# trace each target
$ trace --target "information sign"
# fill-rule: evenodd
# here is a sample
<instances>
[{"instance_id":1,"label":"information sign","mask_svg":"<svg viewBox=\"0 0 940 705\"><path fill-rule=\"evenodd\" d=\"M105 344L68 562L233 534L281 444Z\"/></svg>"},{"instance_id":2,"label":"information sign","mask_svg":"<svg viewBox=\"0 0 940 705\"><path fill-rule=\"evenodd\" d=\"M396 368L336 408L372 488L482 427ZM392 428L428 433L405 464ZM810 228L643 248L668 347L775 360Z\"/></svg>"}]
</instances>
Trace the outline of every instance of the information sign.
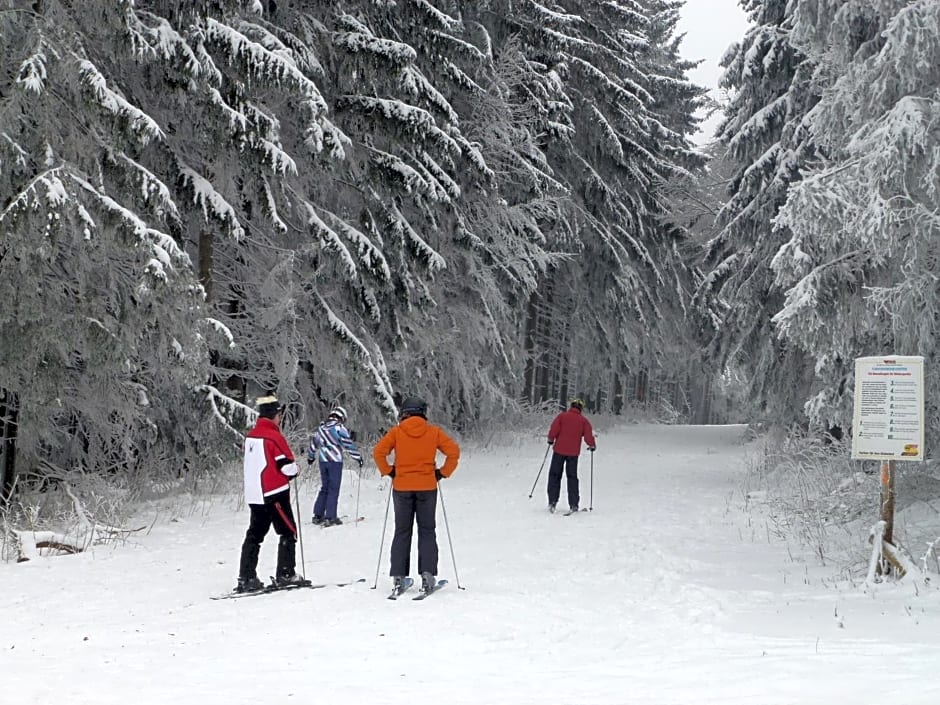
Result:
<instances>
[{"instance_id":1,"label":"information sign","mask_svg":"<svg viewBox=\"0 0 940 705\"><path fill-rule=\"evenodd\" d=\"M855 362L855 382L852 457L857 459L919 461L924 459L924 358L920 356L896 357L859 357Z\"/></svg>"}]
</instances>

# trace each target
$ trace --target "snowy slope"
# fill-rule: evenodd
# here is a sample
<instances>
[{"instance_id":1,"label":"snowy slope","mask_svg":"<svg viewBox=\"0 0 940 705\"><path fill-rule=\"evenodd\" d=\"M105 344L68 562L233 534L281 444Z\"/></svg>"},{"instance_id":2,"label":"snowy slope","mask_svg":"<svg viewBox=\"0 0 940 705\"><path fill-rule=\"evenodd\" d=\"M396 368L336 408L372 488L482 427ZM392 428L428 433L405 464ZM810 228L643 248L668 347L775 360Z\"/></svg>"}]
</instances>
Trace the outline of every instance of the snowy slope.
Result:
<instances>
[{"instance_id":1,"label":"snowy slope","mask_svg":"<svg viewBox=\"0 0 940 705\"><path fill-rule=\"evenodd\" d=\"M220 601L207 599L232 587L248 512L229 497L190 503L171 521L167 515L123 544L78 555L0 565L0 657L1 701L25 705L365 703L597 703L785 705L892 702L913 705L940 703L940 599L935 591L887 584L873 593L851 586L835 587L828 573L770 539L759 518L741 511L745 453L742 427L623 426L600 434L594 469L593 510L569 517L545 512L545 471L533 498L527 498L546 448L541 437L527 436L487 450L468 450L455 476L442 484L458 570L456 576L439 507L440 574L452 584L425 602L386 601L389 534L385 538L377 589L373 590L388 486L378 478L365 479L360 489L361 524L321 529L304 523L305 575L319 582L365 577L365 584ZM355 513L356 483L346 472L340 511ZM276 541L271 535L262 550L261 576L273 572ZM582 455L582 507L590 500L590 456ZM301 484L301 504L307 522L316 484Z\"/></svg>"}]
</instances>

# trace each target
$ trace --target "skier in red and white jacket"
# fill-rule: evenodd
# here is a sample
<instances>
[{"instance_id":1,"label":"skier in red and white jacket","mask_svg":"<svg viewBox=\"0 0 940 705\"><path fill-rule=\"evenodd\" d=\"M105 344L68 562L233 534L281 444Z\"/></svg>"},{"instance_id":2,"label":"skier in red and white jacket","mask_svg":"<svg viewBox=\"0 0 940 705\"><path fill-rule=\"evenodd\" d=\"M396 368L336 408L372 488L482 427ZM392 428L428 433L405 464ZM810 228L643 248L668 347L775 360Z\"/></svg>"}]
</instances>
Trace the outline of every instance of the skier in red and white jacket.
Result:
<instances>
[{"instance_id":1,"label":"skier in red and white jacket","mask_svg":"<svg viewBox=\"0 0 940 705\"><path fill-rule=\"evenodd\" d=\"M276 576L277 584L284 585L301 581L295 570L295 554L297 529L290 502L290 480L297 476L299 470L288 444L279 427L284 408L273 395L257 399L259 417L255 426L247 435L244 445L244 484L245 498L250 510L250 520L241 551L238 582L235 592L247 592L264 588L256 573L261 544L272 525L279 536Z\"/></svg>"},{"instance_id":2,"label":"skier in red and white jacket","mask_svg":"<svg viewBox=\"0 0 940 705\"><path fill-rule=\"evenodd\" d=\"M590 422L582 413L584 402L580 399L575 399L570 402L570 408L556 416L551 425L548 435L548 444L554 446L554 450L548 476L548 495L549 511L554 512L560 493L561 476L564 471L567 476L567 489L569 509L573 512L579 511L579 483L577 473L578 460L581 449L582 438L587 444L589 451L594 452L597 447Z\"/></svg>"}]
</instances>

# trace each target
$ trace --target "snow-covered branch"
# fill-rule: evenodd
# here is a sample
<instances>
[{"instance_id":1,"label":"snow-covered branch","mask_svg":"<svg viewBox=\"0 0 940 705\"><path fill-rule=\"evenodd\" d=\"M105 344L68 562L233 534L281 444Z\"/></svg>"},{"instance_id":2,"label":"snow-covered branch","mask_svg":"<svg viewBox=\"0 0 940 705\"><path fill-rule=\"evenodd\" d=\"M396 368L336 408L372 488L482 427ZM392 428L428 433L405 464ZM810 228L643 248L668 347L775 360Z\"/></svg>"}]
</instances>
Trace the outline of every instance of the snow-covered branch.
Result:
<instances>
[{"instance_id":1,"label":"snow-covered branch","mask_svg":"<svg viewBox=\"0 0 940 705\"><path fill-rule=\"evenodd\" d=\"M181 162L179 166L181 174L181 179L184 185L188 184L193 192L193 202L201 207L206 222L210 221L210 216L229 225L229 233L237 240L244 236L244 230L237 216L235 208L219 193L209 181L201 176L194 170Z\"/></svg>"},{"instance_id":2,"label":"snow-covered branch","mask_svg":"<svg viewBox=\"0 0 940 705\"><path fill-rule=\"evenodd\" d=\"M116 117L127 122L132 132L137 135L142 144L146 145L152 140L165 140L165 134L154 119L146 113L130 103L118 93L109 87L105 78L91 61L81 59L79 63L79 71L83 85L87 88L97 104Z\"/></svg>"}]
</instances>

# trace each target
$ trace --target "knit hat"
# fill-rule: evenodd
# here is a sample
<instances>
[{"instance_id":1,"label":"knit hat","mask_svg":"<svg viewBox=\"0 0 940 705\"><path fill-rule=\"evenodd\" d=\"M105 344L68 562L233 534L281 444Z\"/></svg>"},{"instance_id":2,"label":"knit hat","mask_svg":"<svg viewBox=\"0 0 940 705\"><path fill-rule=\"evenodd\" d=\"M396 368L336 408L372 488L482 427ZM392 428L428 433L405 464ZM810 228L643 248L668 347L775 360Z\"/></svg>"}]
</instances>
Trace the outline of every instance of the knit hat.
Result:
<instances>
[{"instance_id":1,"label":"knit hat","mask_svg":"<svg viewBox=\"0 0 940 705\"><path fill-rule=\"evenodd\" d=\"M277 414L282 412L284 408L275 396L267 396L259 397L256 401L259 415L264 418L273 419Z\"/></svg>"}]
</instances>

